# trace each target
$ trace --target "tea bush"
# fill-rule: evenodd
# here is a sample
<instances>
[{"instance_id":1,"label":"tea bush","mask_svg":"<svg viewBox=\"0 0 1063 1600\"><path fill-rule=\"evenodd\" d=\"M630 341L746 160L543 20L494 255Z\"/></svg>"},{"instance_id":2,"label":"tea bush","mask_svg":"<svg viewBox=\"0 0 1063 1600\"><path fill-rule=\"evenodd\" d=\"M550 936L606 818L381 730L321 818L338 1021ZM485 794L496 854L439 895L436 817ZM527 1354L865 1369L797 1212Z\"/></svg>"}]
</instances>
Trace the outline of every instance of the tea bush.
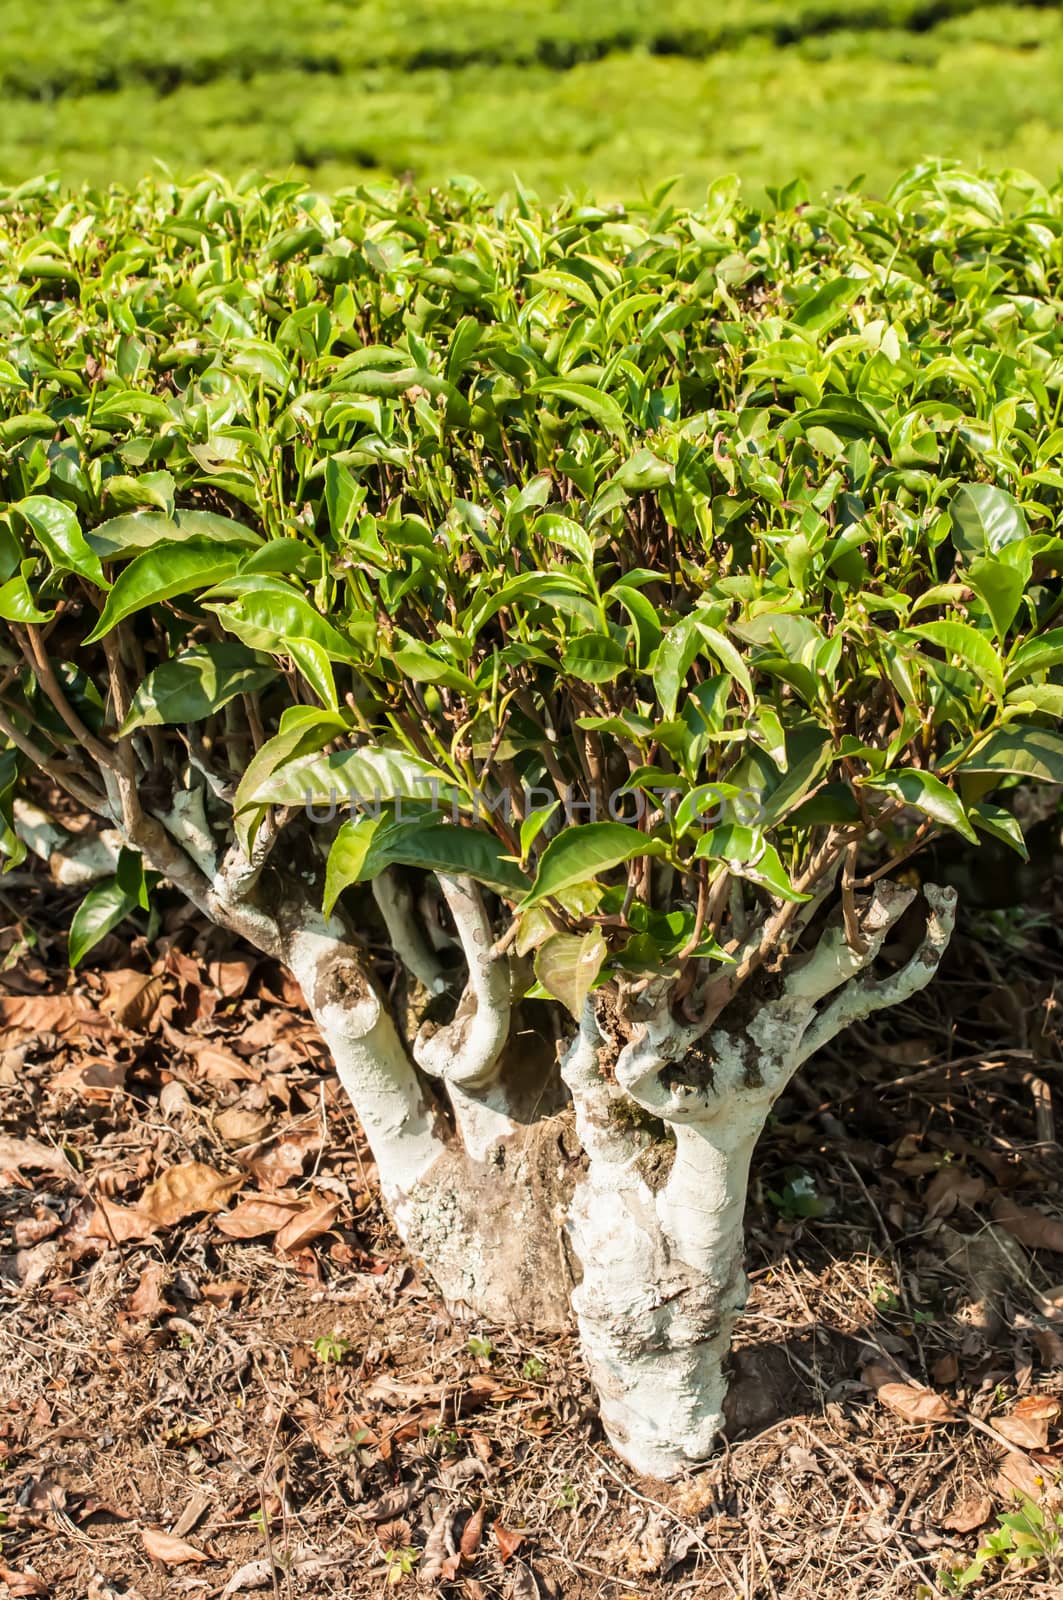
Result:
<instances>
[{"instance_id":1,"label":"tea bush","mask_svg":"<svg viewBox=\"0 0 1063 1600\"><path fill-rule=\"evenodd\" d=\"M563 1209L584 1276L573 1298L611 1435L634 1463L664 1473L705 1455L722 1420L721 1362L741 1296L741 1206L750 1151L776 1095L804 1059L846 1025L926 984L950 935L954 895L927 887L924 938L905 965L876 978L871 969L914 893L890 880L911 853L943 833L1025 849L1007 793L1023 780L1063 782L1061 259L1063 195L1015 172L999 179L925 165L878 202L854 193L816 204L795 184L761 213L723 181L691 212L661 192L637 207L491 205L474 189L364 188L329 198L299 183L155 185L72 200L39 183L0 193L0 735L0 802L6 851L74 849L35 808L59 791L113 830L114 858L72 928L73 959L168 882L295 971L366 1125L396 1217L451 1299L548 1323L564 1318L569 1289L552 1219ZM572 1114L586 1164L572 1163L549 1127ZM548 1130L534 1172L523 1154L534 1122ZM558 1036L562 1061L526 1042Z\"/></svg>"}]
</instances>

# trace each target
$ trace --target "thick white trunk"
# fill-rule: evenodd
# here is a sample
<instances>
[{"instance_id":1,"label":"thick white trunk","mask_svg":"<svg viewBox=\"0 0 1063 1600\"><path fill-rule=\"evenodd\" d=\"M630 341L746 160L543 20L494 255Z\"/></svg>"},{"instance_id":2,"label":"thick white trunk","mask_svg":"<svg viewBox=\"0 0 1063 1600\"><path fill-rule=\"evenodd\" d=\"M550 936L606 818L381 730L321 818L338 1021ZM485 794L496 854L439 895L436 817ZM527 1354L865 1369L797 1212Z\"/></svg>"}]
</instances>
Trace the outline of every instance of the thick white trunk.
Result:
<instances>
[{"instance_id":1,"label":"thick white trunk","mask_svg":"<svg viewBox=\"0 0 1063 1600\"><path fill-rule=\"evenodd\" d=\"M340 1080L357 1110L378 1167L382 1189L389 1204L397 1209L439 1158L444 1147L420 1083L390 1017L352 950L345 946L339 933L323 923L320 927L304 927L294 934L285 953L332 1055Z\"/></svg>"},{"instance_id":2,"label":"thick white trunk","mask_svg":"<svg viewBox=\"0 0 1063 1600\"><path fill-rule=\"evenodd\" d=\"M743 1214L752 1154L775 1099L808 1054L855 1018L905 998L929 982L950 934L955 902L951 893L929 889L927 939L903 969L876 983L865 972L912 896L886 886L875 896L864 918L865 951L853 953L835 928L741 1024L703 1032L673 1021L667 988L650 989L623 1034L611 1038L609 1009L589 1007L561 1070L571 1090L588 1167L570 1206L568 1229L583 1275L573 1297L585 1359L600 1397L603 1424L614 1447L634 1469L652 1477L671 1478L709 1457L724 1427L725 1367L736 1317L744 1303ZM669 1124L673 1143L667 1144L630 1114L636 1108Z\"/></svg>"},{"instance_id":3,"label":"thick white trunk","mask_svg":"<svg viewBox=\"0 0 1063 1600\"><path fill-rule=\"evenodd\" d=\"M306 918L288 941L285 952L362 1124L378 1168L382 1193L397 1229L413 1256L421 1258L453 1313L554 1330L568 1324L571 1283L558 1224L571 1188L571 1174L558 1162L556 1149L537 1127L518 1127L509 1114L504 1085L493 1081L478 1089L443 1080L456 1127L449 1129L443 1103L432 1100L365 969L361 954L335 925Z\"/></svg>"},{"instance_id":4,"label":"thick white trunk","mask_svg":"<svg viewBox=\"0 0 1063 1600\"><path fill-rule=\"evenodd\" d=\"M725 1365L736 1316L744 1303L743 1213L751 1156L771 1103L761 1096L706 1124L677 1126L671 1169L666 1178L652 1163L662 1150L644 1149L619 1161L591 1160L589 1173L574 1197L569 1220L573 1248L583 1270L573 1298L584 1356L600 1399L602 1422L613 1446L637 1472L668 1479L708 1458L724 1427Z\"/></svg>"},{"instance_id":5,"label":"thick white trunk","mask_svg":"<svg viewBox=\"0 0 1063 1600\"><path fill-rule=\"evenodd\" d=\"M511 1011L508 961L493 948L479 892L461 880L442 880L442 887L467 959L469 978L451 1022L416 1039L411 1060L353 942L336 925L302 915L282 945L364 1126L392 1216L411 1251L424 1260L449 1306L492 1320L543 1327L564 1327L573 1308L606 1432L619 1453L637 1472L671 1478L710 1457L724 1426L725 1366L735 1320L744 1302L742 1219L751 1155L776 1097L808 1053L855 1018L904 998L929 981L951 930L953 899L931 890L927 939L903 969L876 983L866 970L910 898L910 891L879 890L863 916L864 949L855 954L832 927L809 957L790 966L746 1012L696 1026L675 1022L669 982L648 986L625 1011L605 992L593 997L560 1069L572 1096L581 1162L573 1159L563 1119L546 1118L552 1062L506 1046ZM574 1292L560 1235L562 1221L582 1272ZM417 1065L439 1085L428 1089Z\"/></svg>"}]
</instances>

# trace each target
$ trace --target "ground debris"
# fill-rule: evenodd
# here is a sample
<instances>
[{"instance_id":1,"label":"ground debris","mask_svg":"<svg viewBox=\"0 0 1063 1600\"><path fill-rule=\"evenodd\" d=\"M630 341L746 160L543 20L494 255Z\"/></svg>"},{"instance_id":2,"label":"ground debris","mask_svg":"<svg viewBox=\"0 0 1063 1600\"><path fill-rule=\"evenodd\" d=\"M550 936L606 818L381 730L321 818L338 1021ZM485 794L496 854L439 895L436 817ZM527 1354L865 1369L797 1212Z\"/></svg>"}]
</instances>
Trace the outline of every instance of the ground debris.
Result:
<instances>
[{"instance_id":1,"label":"ground debris","mask_svg":"<svg viewBox=\"0 0 1063 1600\"><path fill-rule=\"evenodd\" d=\"M0 1083L0 1327L0 1573L9 1593L63 1600L150 1600L279 1591L284 1600L373 1600L386 1591L524 1600L735 1600L910 1600L935 1588L942 1565L968 1562L1019 1491L1051 1508L1062 1461L1063 1304L1052 1233L1017 1233L1063 1216L1063 1157L1037 1142L1036 1103L1026 1087L994 1071L926 1077L938 1038L964 1037L965 969L944 970L932 1000L892 1016L883 1035L863 1028L783 1097L759 1151L748 1215L750 1299L738 1326L738 1362L761 1397L712 1466L673 1486L638 1483L603 1444L573 1338L489 1331L491 1356L479 1356L400 1249L379 1205L373 1161L298 998L273 965L189 920L157 959L116 949L114 970L40 972L34 993L0 996L15 1070ZM993 1571L1001 1600L1049 1600L1048 1578ZM1037 1074L1059 1094L1063 1078L1047 1043ZM789 1199L811 1193L832 1205L808 1217ZM30 1024L48 1019L47 1049Z\"/></svg>"}]
</instances>

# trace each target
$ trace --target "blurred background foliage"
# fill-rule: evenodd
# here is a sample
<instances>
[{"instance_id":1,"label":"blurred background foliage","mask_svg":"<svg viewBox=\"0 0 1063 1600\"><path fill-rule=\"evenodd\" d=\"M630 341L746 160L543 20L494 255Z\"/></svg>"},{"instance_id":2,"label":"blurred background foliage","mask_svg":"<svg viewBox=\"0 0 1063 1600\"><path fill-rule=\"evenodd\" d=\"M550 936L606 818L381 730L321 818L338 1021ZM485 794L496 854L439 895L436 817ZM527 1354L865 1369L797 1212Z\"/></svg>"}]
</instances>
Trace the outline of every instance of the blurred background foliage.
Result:
<instances>
[{"instance_id":1,"label":"blurred background foliage","mask_svg":"<svg viewBox=\"0 0 1063 1600\"><path fill-rule=\"evenodd\" d=\"M799 175L818 191L859 178L878 192L925 154L960 157L967 165L1020 166L1050 180L1063 168L1063 16L1058 2L986 6L972 0L517 0L50 0L0 0L0 182L57 169L65 182L132 182L161 162L179 179L210 166L232 177L244 170L310 173L322 188L405 173L424 183L468 173L492 190L511 189L515 178L547 197L567 188L614 199L681 172L680 196L695 202L720 172L739 171L753 194Z\"/></svg>"}]
</instances>

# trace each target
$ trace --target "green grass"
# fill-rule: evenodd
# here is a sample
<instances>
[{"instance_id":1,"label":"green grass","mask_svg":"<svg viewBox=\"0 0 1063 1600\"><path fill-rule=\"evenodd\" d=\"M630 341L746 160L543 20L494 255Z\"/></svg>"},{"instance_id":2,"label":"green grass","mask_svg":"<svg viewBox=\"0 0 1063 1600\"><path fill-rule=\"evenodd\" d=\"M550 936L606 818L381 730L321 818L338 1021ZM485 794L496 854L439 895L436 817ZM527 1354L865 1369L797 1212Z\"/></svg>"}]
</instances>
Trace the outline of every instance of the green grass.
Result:
<instances>
[{"instance_id":1,"label":"green grass","mask_svg":"<svg viewBox=\"0 0 1063 1600\"><path fill-rule=\"evenodd\" d=\"M497 191L518 179L548 196L568 187L609 198L681 172L683 195L694 200L716 174L738 169L753 191L801 174L821 190L861 175L880 191L905 167L929 153L1028 169L1049 180L1063 168L1063 19L1055 6L980 6L972 0L846 0L739 0L712 13L702 0L674 0L664 8L639 0L454 4L452 0L414 0L403 7L324 0L257 0L257 4L172 0L162 24L152 0L55 0L46 29L31 24L24 0L0 0L2 118L0 122L0 182L56 168L67 182L133 181L161 160L179 179L203 168L309 173L334 188L373 171L431 182L461 171Z\"/></svg>"}]
</instances>

